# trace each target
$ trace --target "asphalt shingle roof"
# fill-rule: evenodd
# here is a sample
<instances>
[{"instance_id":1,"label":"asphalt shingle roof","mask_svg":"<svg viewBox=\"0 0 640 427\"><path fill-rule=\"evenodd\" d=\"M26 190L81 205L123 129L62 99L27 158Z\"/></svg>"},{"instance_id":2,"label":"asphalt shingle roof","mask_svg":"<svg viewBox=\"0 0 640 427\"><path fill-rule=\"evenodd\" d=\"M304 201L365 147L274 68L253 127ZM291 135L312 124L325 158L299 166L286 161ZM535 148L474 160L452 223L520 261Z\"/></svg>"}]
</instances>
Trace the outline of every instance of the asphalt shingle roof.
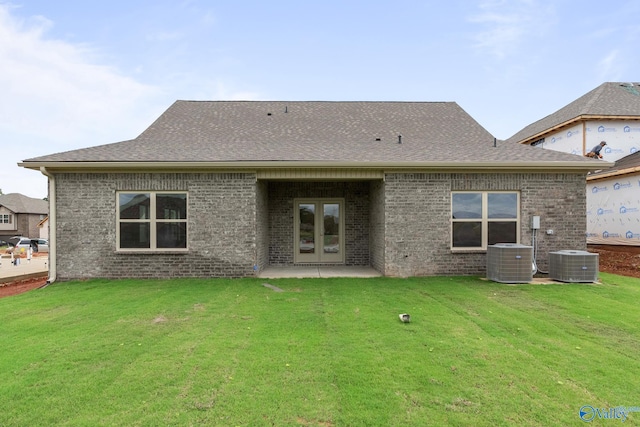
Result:
<instances>
[{"instance_id":1,"label":"asphalt shingle roof","mask_svg":"<svg viewBox=\"0 0 640 427\"><path fill-rule=\"evenodd\" d=\"M49 162L213 162L264 161L285 162L289 161L344 162L445 162L468 164L483 162L505 161L526 163L531 161L594 162L579 156L499 141L494 148L494 137L454 102L375 102L197 101L177 101L136 139L28 159L22 164Z\"/></svg>"},{"instance_id":2,"label":"asphalt shingle roof","mask_svg":"<svg viewBox=\"0 0 640 427\"><path fill-rule=\"evenodd\" d=\"M600 170L594 172L589 175L590 178L596 178L603 175L609 176L620 173L622 174L627 173L631 171L635 171L637 172L640 168L640 151L638 151L617 160L611 168Z\"/></svg>"},{"instance_id":3,"label":"asphalt shingle roof","mask_svg":"<svg viewBox=\"0 0 640 427\"><path fill-rule=\"evenodd\" d=\"M12 193L8 194L0 195L0 206L3 206L17 214L25 213L28 214L48 214L48 202L44 200L28 197L18 193Z\"/></svg>"},{"instance_id":4,"label":"asphalt shingle roof","mask_svg":"<svg viewBox=\"0 0 640 427\"><path fill-rule=\"evenodd\" d=\"M640 119L640 83L606 82L562 108L551 114L527 126L506 140L518 143L552 128L582 116L608 116L613 118L623 116L636 116Z\"/></svg>"}]
</instances>

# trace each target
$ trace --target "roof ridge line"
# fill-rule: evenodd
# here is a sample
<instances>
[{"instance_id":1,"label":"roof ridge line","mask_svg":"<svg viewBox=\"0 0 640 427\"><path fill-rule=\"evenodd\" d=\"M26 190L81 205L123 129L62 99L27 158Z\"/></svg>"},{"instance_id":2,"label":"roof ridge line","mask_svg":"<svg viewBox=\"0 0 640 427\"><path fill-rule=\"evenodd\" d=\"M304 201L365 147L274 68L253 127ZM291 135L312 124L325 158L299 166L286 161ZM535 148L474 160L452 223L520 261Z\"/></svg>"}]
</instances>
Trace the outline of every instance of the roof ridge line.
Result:
<instances>
[{"instance_id":1,"label":"roof ridge line","mask_svg":"<svg viewBox=\"0 0 640 427\"><path fill-rule=\"evenodd\" d=\"M581 115L584 115L589 114L589 111L592 105L594 105L596 101L600 98L603 92L604 92L605 86L609 84L608 82L601 84L597 89L596 87L594 95L585 105L585 106L581 112Z\"/></svg>"},{"instance_id":2,"label":"roof ridge line","mask_svg":"<svg viewBox=\"0 0 640 427\"><path fill-rule=\"evenodd\" d=\"M351 100L347 101L343 100L339 101L331 100L208 100L178 99L173 102L176 103L180 102L183 103L292 103L290 104L299 103L313 103L354 104L457 104L457 101L401 101L357 100Z\"/></svg>"}]
</instances>

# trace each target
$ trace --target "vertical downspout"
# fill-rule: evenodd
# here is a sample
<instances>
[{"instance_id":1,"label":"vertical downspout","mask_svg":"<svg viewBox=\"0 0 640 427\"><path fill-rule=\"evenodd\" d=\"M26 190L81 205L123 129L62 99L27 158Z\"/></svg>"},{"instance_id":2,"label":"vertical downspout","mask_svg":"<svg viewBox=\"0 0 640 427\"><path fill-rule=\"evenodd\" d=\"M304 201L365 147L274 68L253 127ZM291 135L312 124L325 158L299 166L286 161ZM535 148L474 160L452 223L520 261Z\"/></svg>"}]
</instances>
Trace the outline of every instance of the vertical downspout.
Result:
<instances>
[{"instance_id":1,"label":"vertical downspout","mask_svg":"<svg viewBox=\"0 0 640 427\"><path fill-rule=\"evenodd\" d=\"M57 270L56 268L57 264L56 259L57 247L56 240L57 234L56 195L55 176L45 169L45 167L39 167L42 174L48 177L48 182L49 188L48 192L49 204L49 276L47 284L51 284L56 280Z\"/></svg>"},{"instance_id":2,"label":"vertical downspout","mask_svg":"<svg viewBox=\"0 0 640 427\"><path fill-rule=\"evenodd\" d=\"M587 154L586 137L586 121L583 120L582 125L582 135L583 135L582 139L583 139L582 143L583 147L583 151L582 155L586 155Z\"/></svg>"}]
</instances>

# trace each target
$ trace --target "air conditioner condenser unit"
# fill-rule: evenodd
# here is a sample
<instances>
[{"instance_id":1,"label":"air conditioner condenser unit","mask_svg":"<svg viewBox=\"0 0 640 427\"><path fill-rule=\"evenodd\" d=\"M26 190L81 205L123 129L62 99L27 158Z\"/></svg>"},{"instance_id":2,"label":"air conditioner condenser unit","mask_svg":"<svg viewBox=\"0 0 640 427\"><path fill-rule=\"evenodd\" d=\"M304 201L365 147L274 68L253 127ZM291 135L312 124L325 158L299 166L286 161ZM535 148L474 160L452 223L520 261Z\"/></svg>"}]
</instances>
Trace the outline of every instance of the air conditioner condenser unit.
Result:
<instances>
[{"instance_id":1,"label":"air conditioner condenser unit","mask_svg":"<svg viewBox=\"0 0 640 427\"><path fill-rule=\"evenodd\" d=\"M590 283L597 282L599 269L599 254L578 250L562 250L549 253L549 277L554 280L565 282L580 283Z\"/></svg>"},{"instance_id":2,"label":"air conditioner condenser unit","mask_svg":"<svg viewBox=\"0 0 640 427\"><path fill-rule=\"evenodd\" d=\"M504 283L528 283L532 281L533 277L532 265L533 255L533 247L512 243L500 243L487 247L487 278L492 281Z\"/></svg>"}]
</instances>

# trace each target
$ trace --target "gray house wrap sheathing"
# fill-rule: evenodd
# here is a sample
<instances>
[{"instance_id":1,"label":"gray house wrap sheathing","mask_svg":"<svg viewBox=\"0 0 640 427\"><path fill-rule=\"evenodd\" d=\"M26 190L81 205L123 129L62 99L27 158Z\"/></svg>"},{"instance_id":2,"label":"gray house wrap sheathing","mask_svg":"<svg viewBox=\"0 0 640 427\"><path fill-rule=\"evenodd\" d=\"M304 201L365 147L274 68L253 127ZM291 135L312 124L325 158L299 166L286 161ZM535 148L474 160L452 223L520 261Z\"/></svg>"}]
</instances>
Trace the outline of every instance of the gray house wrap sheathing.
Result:
<instances>
[{"instance_id":1,"label":"gray house wrap sheathing","mask_svg":"<svg viewBox=\"0 0 640 427\"><path fill-rule=\"evenodd\" d=\"M599 170L587 176L587 221L586 238L588 244L640 246L640 178L639 158L640 146L640 82L606 82L549 115L527 126L506 141L525 144L549 150L578 154L585 154L603 141L607 142L600 153L607 162L616 162L613 168L611 163L603 163Z\"/></svg>"},{"instance_id":2,"label":"gray house wrap sheathing","mask_svg":"<svg viewBox=\"0 0 640 427\"><path fill-rule=\"evenodd\" d=\"M538 240L539 268L547 267L547 252L564 249L585 250L585 178L588 171L602 166L600 161L513 143L495 142L493 137L454 102L207 102L177 101L136 139L29 159L19 164L50 176L52 268L58 279L98 277L237 277L258 275L266 266L317 265L371 266L386 276L482 274L486 267L486 246L502 238L522 244L531 244L531 216L540 215L544 228L555 232ZM495 200L507 200L504 212Z\"/></svg>"}]
</instances>

